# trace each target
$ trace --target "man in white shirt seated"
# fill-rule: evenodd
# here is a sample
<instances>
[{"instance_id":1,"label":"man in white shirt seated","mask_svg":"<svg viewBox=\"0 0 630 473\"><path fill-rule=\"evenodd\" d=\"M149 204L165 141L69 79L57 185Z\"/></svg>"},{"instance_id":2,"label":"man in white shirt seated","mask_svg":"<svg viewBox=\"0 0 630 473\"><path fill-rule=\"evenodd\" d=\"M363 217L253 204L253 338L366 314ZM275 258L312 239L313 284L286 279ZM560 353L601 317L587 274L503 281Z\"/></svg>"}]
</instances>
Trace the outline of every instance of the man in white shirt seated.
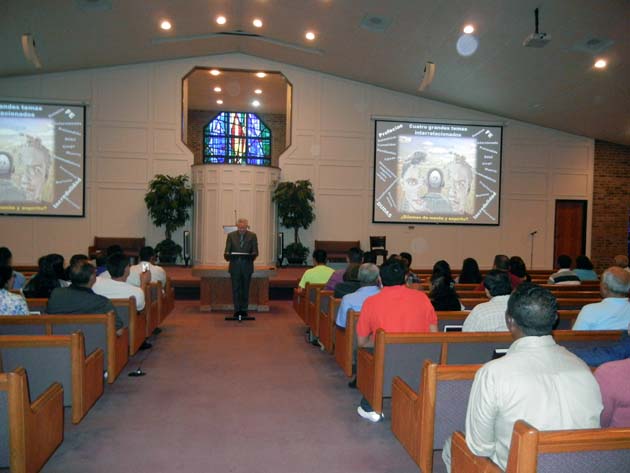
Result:
<instances>
[{"instance_id":1,"label":"man in white shirt seated","mask_svg":"<svg viewBox=\"0 0 630 473\"><path fill-rule=\"evenodd\" d=\"M506 324L514 340L505 356L487 363L477 371L471 390L466 416L465 431L467 445L474 454L489 458L503 470L506 468L514 423L521 418L539 430L557 430L599 428L603 404L598 384L587 365L575 355L555 343L551 335L552 328L557 318L557 300L548 290L529 283L522 283L510 297L506 314ZM443 459L450 473L450 437L443 448Z\"/></svg>"},{"instance_id":2,"label":"man in white shirt seated","mask_svg":"<svg viewBox=\"0 0 630 473\"><path fill-rule=\"evenodd\" d=\"M628 294L630 290L630 273L619 267L613 266L605 271L601 278L600 287L600 292L603 298L601 302L585 305L581 310L573 327L573 330L623 330L627 329L630 323L630 302L628 299Z\"/></svg>"},{"instance_id":3,"label":"man in white shirt seated","mask_svg":"<svg viewBox=\"0 0 630 473\"><path fill-rule=\"evenodd\" d=\"M550 275L548 280L548 284L565 285L580 285L581 281L576 273L574 273L571 269L572 260L570 256L566 255L560 255L557 259L557 263L558 271Z\"/></svg>"},{"instance_id":4,"label":"man in white shirt seated","mask_svg":"<svg viewBox=\"0 0 630 473\"><path fill-rule=\"evenodd\" d=\"M490 300L474 307L464 322L462 329L463 332L487 332L508 331L505 316L509 297L512 291L512 287L509 275L505 271L491 270L486 275L483 282L486 295Z\"/></svg>"},{"instance_id":5,"label":"man in white shirt seated","mask_svg":"<svg viewBox=\"0 0 630 473\"><path fill-rule=\"evenodd\" d=\"M130 272L126 282L135 286L140 287L141 285L141 276L146 266L151 275L151 281L154 282L160 281L164 289L166 282L166 273L164 269L156 265L155 266L156 259L154 249L149 246L144 246L139 253L140 263L130 267Z\"/></svg>"},{"instance_id":6,"label":"man in white shirt seated","mask_svg":"<svg viewBox=\"0 0 630 473\"><path fill-rule=\"evenodd\" d=\"M151 274L148 270L140 275L141 286L137 287L126 282L129 272L129 259L124 254L118 253L109 257L106 264L107 269L111 278L107 278L98 276L95 283L92 288L93 292L111 299L135 297L137 309L140 311L144 308L145 304L144 288L148 285L151 279Z\"/></svg>"}]
</instances>

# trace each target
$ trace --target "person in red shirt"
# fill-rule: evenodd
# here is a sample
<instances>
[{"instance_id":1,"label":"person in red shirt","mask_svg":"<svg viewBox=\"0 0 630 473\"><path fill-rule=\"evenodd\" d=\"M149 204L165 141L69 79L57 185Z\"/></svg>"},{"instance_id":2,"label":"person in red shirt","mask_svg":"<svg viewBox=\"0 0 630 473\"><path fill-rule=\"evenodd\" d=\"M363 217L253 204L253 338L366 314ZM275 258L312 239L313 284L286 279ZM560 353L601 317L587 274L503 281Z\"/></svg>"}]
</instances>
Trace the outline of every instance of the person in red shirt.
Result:
<instances>
[{"instance_id":1,"label":"person in red shirt","mask_svg":"<svg viewBox=\"0 0 630 473\"><path fill-rule=\"evenodd\" d=\"M428 332L437 332L437 316L429 299L425 293L405 286L406 269L400 260L390 260L380 268L380 277L383 287L380 293L367 298L362 307L356 329L358 347L369 348L374 347L374 335L379 328L391 333ZM360 416L374 422L381 421L382 415L374 411L367 400L363 398L357 411Z\"/></svg>"}]
</instances>

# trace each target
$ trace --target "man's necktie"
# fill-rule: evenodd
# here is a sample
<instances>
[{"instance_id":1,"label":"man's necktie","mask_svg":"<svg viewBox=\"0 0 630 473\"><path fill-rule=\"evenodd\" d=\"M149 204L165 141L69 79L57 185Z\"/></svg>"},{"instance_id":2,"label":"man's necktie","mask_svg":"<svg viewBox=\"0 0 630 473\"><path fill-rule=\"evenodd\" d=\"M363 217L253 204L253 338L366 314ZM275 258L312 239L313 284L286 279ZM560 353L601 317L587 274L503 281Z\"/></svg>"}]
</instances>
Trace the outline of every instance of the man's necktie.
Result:
<instances>
[{"instance_id":1,"label":"man's necktie","mask_svg":"<svg viewBox=\"0 0 630 473\"><path fill-rule=\"evenodd\" d=\"M244 246L244 234L240 234L240 248L242 249Z\"/></svg>"}]
</instances>

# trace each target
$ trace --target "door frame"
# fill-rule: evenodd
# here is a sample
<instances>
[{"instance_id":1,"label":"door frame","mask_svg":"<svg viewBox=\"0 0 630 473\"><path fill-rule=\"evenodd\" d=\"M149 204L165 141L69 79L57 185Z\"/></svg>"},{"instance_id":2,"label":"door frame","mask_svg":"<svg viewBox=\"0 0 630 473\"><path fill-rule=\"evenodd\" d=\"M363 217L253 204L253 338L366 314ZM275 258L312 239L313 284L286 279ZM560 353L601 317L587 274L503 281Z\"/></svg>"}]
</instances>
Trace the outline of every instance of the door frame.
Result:
<instances>
[{"instance_id":1,"label":"door frame","mask_svg":"<svg viewBox=\"0 0 630 473\"><path fill-rule=\"evenodd\" d=\"M588 200L584 199L555 199L554 204L554 216L553 255L552 268L555 268L557 258L556 249L556 229L557 217L558 203L567 202L577 202L583 204L582 211L583 213L582 218L582 222L583 222L581 231L582 239L582 243L581 254L586 255L587 233L588 202Z\"/></svg>"}]
</instances>

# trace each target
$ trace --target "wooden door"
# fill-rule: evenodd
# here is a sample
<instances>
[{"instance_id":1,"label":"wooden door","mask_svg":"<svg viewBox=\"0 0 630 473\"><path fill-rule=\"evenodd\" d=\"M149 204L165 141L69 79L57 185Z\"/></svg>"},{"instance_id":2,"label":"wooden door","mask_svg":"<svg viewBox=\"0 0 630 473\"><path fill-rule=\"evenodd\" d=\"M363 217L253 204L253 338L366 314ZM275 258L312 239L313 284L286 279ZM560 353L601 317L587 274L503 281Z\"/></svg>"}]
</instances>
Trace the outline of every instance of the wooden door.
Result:
<instances>
[{"instance_id":1,"label":"wooden door","mask_svg":"<svg viewBox=\"0 0 630 473\"><path fill-rule=\"evenodd\" d=\"M551 267L555 267L555 263L558 256L564 254L569 255L574 261L577 256L585 254L586 246L586 229L587 201L581 200L556 200L555 215L554 244L554 259Z\"/></svg>"}]
</instances>

